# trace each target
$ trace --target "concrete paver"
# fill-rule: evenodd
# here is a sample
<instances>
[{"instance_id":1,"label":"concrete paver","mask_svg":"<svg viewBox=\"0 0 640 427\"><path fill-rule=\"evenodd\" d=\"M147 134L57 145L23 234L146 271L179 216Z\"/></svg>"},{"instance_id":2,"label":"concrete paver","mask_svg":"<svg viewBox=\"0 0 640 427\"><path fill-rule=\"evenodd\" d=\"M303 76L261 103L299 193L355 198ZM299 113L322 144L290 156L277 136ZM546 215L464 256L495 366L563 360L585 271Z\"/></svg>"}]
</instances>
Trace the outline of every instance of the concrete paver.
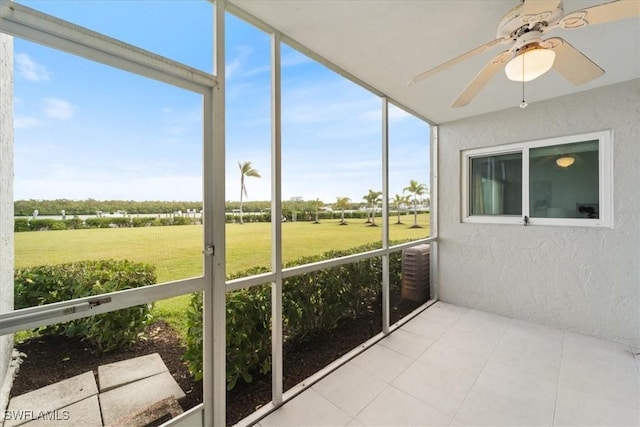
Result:
<instances>
[{"instance_id":1,"label":"concrete paver","mask_svg":"<svg viewBox=\"0 0 640 427\"><path fill-rule=\"evenodd\" d=\"M147 414L155 408L158 413L163 411L164 415L176 416L181 410L176 401L186 396L169 371L158 353L144 356L98 367L100 394L94 375L91 371L22 395L11 399L5 415L6 421L3 427L35 427L47 425L53 427L95 427L109 425L141 415L152 416Z\"/></svg>"},{"instance_id":2,"label":"concrete paver","mask_svg":"<svg viewBox=\"0 0 640 427\"><path fill-rule=\"evenodd\" d=\"M122 386L100 394L99 397L103 421L105 425L110 425L130 414L138 412L159 401L173 396L177 400L184 398L185 394L169 372L164 372L159 374Z\"/></svg>"},{"instance_id":3,"label":"concrete paver","mask_svg":"<svg viewBox=\"0 0 640 427\"><path fill-rule=\"evenodd\" d=\"M7 410L10 415L9 419L5 422L5 427L12 427L20 425L37 418L39 414L51 413L58 409L63 408L90 397L98 394L98 388L92 371L85 373L16 397L12 398L9 403Z\"/></svg>"},{"instance_id":4,"label":"concrete paver","mask_svg":"<svg viewBox=\"0 0 640 427\"><path fill-rule=\"evenodd\" d=\"M90 397L63 408L58 409L38 420L32 421L22 425L22 427L102 427L102 420L100 412L99 402L97 394Z\"/></svg>"},{"instance_id":5,"label":"concrete paver","mask_svg":"<svg viewBox=\"0 0 640 427\"><path fill-rule=\"evenodd\" d=\"M145 408L144 410L136 413L130 414L116 421L115 424L107 427L117 427L124 426L128 427L137 426L141 426L158 425L159 423L163 423L183 413L183 409L175 398L170 397Z\"/></svg>"},{"instance_id":6,"label":"concrete paver","mask_svg":"<svg viewBox=\"0 0 640 427\"><path fill-rule=\"evenodd\" d=\"M169 370L158 353L148 355L100 366L98 368L98 380L100 392L105 392L117 387L164 372Z\"/></svg>"}]
</instances>

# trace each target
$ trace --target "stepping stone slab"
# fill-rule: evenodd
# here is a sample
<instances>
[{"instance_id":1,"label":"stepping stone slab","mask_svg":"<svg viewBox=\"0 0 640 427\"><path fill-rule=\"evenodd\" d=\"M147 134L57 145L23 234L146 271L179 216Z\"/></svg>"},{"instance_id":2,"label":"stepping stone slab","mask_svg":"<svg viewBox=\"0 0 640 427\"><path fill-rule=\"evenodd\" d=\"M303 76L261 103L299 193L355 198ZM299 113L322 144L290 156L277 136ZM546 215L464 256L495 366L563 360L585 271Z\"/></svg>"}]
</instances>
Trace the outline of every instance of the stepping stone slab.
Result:
<instances>
[{"instance_id":1,"label":"stepping stone slab","mask_svg":"<svg viewBox=\"0 0 640 427\"><path fill-rule=\"evenodd\" d=\"M100 366L98 368L98 380L100 392L105 392L117 387L121 386L164 372L169 372L158 352L148 355Z\"/></svg>"},{"instance_id":2,"label":"stepping stone slab","mask_svg":"<svg viewBox=\"0 0 640 427\"><path fill-rule=\"evenodd\" d=\"M183 399L185 395L183 391L169 372L164 372L99 394L100 403L104 425L112 425L120 419L129 415L142 411L146 408L166 398L173 397L177 400Z\"/></svg>"},{"instance_id":3,"label":"stepping stone slab","mask_svg":"<svg viewBox=\"0 0 640 427\"><path fill-rule=\"evenodd\" d=\"M57 410L51 413L46 415L41 419L24 424L20 427L102 427L102 421L98 397L99 396L95 395L88 398L63 408Z\"/></svg>"},{"instance_id":4,"label":"stepping stone slab","mask_svg":"<svg viewBox=\"0 0 640 427\"><path fill-rule=\"evenodd\" d=\"M204 425L203 416L203 411L202 407L197 408L195 407L184 413L179 415L180 419L173 419L171 425L174 427L201 427ZM261 424L254 424L259 427Z\"/></svg>"},{"instance_id":5,"label":"stepping stone slab","mask_svg":"<svg viewBox=\"0 0 640 427\"><path fill-rule=\"evenodd\" d=\"M87 398L98 394L98 388L92 371L62 381L15 397L10 400L8 407L9 415L16 414L16 417L13 416L5 422L4 427L13 427L27 422L37 418L37 414L51 412L68 406ZM20 410L25 411L22 416L17 415ZM31 418L27 419L32 413L35 415Z\"/></svg>"},{"instance_id":6,"label":"stepping stone slab","mask_svg":"<svg viewBox=\"0 0 640 427\"><path fill-rule=\"evenodd\" d=\"M151 425L159 425L164 423L183 413L183 411L177 400L172 397L160 401L146 408L140 412L132 414L117 421L113 427L117 426L138 427L143 427Z\"/></svg>"}]
</instances>

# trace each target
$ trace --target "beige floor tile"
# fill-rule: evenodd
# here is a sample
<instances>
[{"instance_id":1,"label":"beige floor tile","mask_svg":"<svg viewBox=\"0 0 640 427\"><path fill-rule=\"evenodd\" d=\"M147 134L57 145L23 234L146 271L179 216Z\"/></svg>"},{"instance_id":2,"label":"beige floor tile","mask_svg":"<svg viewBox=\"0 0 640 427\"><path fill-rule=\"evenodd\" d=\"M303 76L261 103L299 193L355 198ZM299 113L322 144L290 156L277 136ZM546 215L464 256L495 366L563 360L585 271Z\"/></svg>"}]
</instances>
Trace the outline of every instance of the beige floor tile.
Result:
<instances>
[{"instance_id":1,"label":"beige floor tile","mask_svg":"<svg viewBox=\"0 0 640 427\"><path fill-rule=\"evenodd\" d=\"M394 332L379 343L381 345L413 359L417 358L427 350L435 341L435 340L400 329Z\"/></svg>"},{"instance_id":2,"label":"beige floor tile","mask_svg":"<svg viewBox=\"0 0 640 427\"><path fill-rule=\"evenodd\" d=\"M358 367L352 363L347 363L316 384L312 388L319 393L336 406L351 416L355 416L375 398L388 384L373 374L366 371Z\"/></svg>"},{"instance_id":3,"label":"beige floor tile","mask_svg":"<svg viewBox=\"0 0 640 427\"><path fill-rule=\"evenodd\" d=\"M308 389L288 402L276 411L271 414L260 421L262 427L276 426L280 427L291 426L299 427L308 426L345 426L353 419L347 414L331 403L320 394L312 389Z\"/></svg>"},{"instance_id":4,"label":"beige floor tile","mask_svg":"<svg viewBox=\"0 0 640 427\"><path fill-rule=\"evenodd\" d=\"M443 412L451 416L455 415L458 409L466 397L473 384L467 382L453 374L447 371L436 368L420 362L416 362L407 369L394 381L392 385L401 390Z\"/></svg>"},{"instance_id":5,"label":"beige floor tile","mask_svg":"<svg viewBox=\"0 0 640 427\"><path fill-rule=\"evenodd\" d=\"M374 374L385 382L390 383L412 363L413 359L379 344L377 344L352 360L351 363L370 373Z\"/></svg>"},{"instance_id":6,"label":"beige floor tile","mask_svg":"<svg viewBox=\"0 0 640 427\"><path fill-rule=\"evenodd\" d=\"M559 426L640 426L640 407L632 408L598 396L568 387L559 386L554 421L554 425Z\"/></svg>"},{"instance_id":7,"label":"beige floor tile","mask_svg":"<svg viewBox=\"0 0 640 427\"><path fill-rule=\"evenodd\" d=\"M356 420L367 426L448 426L451 420L449 416L425 403L391 386L389 386L366 408L356 417Z\"/></svg>"}]
</instances>

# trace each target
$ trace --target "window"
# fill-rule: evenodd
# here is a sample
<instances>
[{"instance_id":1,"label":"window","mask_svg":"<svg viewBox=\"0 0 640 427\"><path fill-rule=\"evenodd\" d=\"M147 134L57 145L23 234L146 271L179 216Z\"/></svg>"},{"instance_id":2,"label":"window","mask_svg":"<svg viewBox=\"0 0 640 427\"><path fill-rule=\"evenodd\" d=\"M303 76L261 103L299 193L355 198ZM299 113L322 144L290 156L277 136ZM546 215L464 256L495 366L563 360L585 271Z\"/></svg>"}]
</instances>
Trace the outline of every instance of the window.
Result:
<instances>
[{"instance_id":1,"label":"window","mask_svg":"<svg viewBox=\"0 0 640 427\"><path fill-rule=\"evenodd\" d=\"M484 156L471 159L470 206L470 214L475 215L522 215L522 153L511 153L492 156Z\"/></svg>"},{"instance_id":2,"label":"window","mask_svg":"<svg viewBox=\"0 0 640 427\"><path fill-rule=\"evenodd\" d=\"M463 151L463 221L473 223L523 224L548 225L612 226L612 164L610 131L587 134Z\"/></svg>"}]
</instances>

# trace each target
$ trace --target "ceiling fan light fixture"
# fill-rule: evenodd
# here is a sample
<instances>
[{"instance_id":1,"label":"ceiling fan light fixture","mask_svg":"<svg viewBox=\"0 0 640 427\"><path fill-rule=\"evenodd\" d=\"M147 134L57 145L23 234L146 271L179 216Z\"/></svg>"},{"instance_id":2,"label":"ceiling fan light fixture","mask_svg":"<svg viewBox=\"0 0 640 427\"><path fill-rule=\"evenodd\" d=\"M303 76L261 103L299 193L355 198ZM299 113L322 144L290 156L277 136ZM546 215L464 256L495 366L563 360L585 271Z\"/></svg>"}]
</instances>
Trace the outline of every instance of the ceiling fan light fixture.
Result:
<instances>
[{"instance_id":1,"label":"ceiling fan light fixture","mask_svg":"<svg viewBox=\"0 0 640 427\"><path fill-rule=\"evenodd\" d=\"M574 164L575 160L575 158L571 156L564 156L557 159L556 158L556 163L559 167L566 168L567 168Z\"/></svg>"},{"instance_id":2,"label":"ceiling fan light fixture","mask_svg":"<svg viewBox=\"0 0 640 427\"><path fill-rule=\"evenodd\" d=\"M520 82L527 82L535 79L544 74L552 68L555 58L555 54L554 50L542 48L536 44L532 44L521 49L518 55L509 61L505 67L505 73L510 80Z\"/></svg>"}]
</instances>

